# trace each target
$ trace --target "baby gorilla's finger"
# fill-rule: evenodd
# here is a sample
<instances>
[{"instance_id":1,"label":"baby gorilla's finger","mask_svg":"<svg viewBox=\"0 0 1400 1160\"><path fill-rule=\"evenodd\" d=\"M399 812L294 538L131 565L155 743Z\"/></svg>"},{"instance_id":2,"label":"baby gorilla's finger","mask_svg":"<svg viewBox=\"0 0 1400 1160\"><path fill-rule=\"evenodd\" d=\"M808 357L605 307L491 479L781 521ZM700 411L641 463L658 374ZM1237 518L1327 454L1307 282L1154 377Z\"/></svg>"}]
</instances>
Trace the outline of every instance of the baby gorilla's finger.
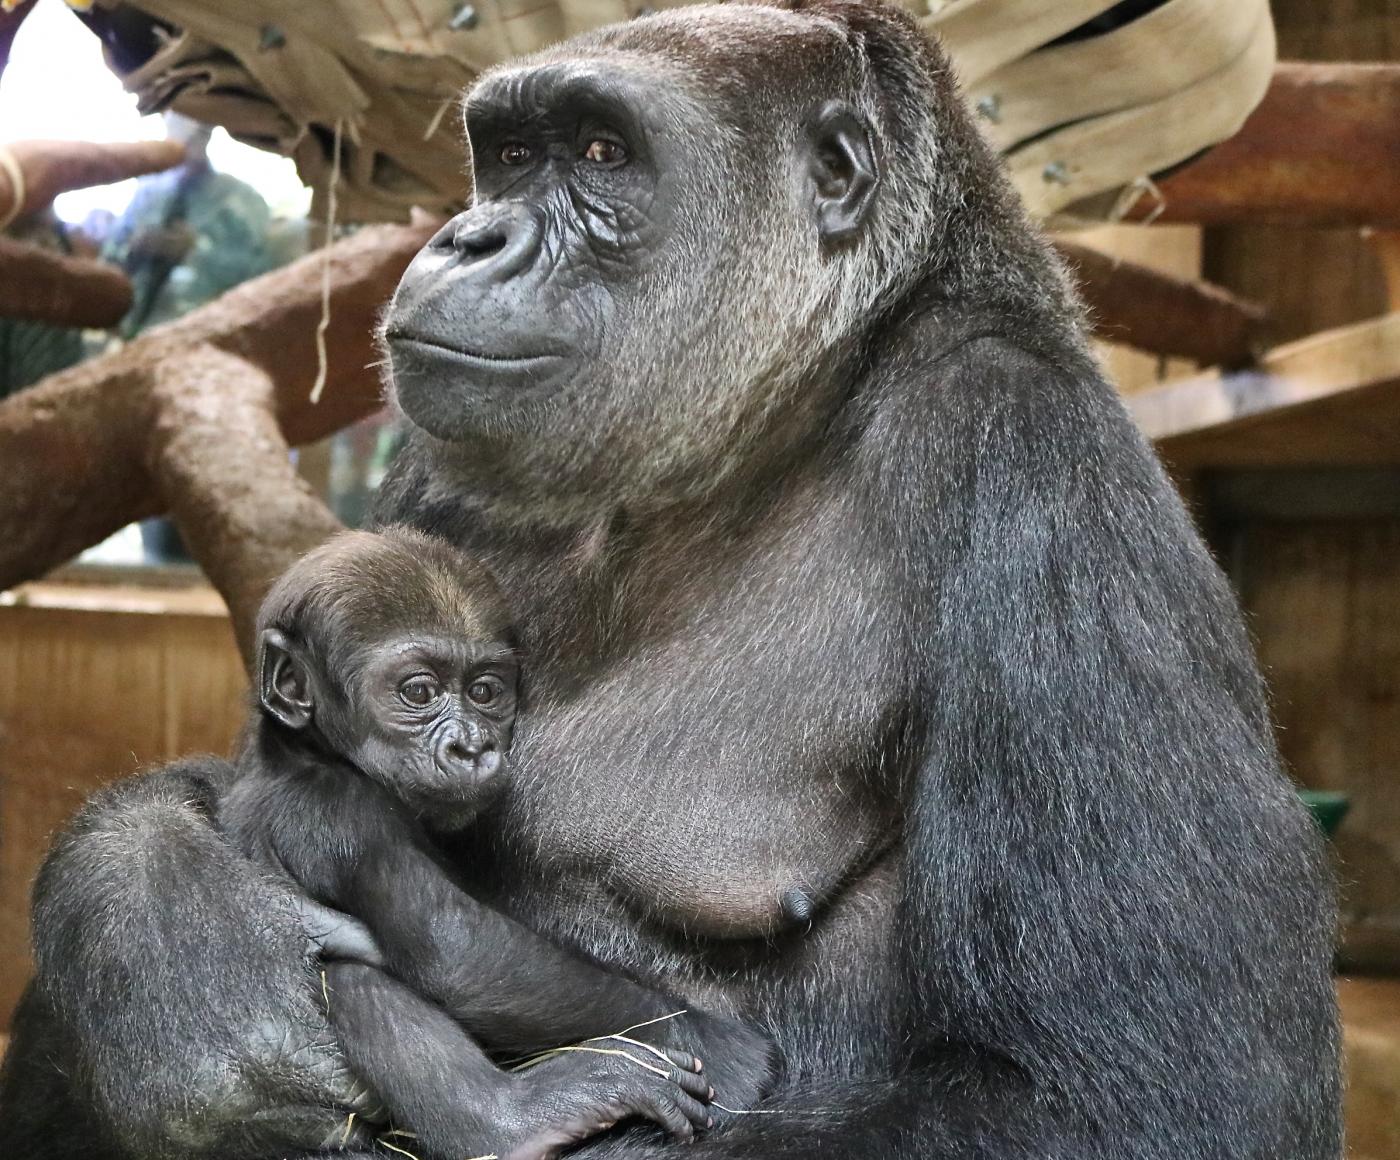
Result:
<instances>
[{"instance_id":1,"label":"baby gorilla's finger","mask_svg":"<svg viewBox=\"0 0 1400 1160\"><path fill-rule=\"evenodd\" d=\"M662 1049L669 1060L682 1070L697 1073L703 1071L703 1060L687 1052L670 1048Z\"/></svg>"},{"instance_id":2,"label":"baby gorilla's finger","mask_svg":"<svg viewBox=\"0 0 1400 1160\"><path fill-rule=\"evenodd\" d=\"M704 1108L689 1097L678 1091L674 1096L658 1096L650 1101L650 1117L670 1134L676 1141L687 1142L692 1140L697 1129L706 1126L709 1118Z\"/></svg>"},{"instance_id":3,"label":"baby gorilla's finger","mask_svg":"<svg viewBox=\"0 0 1400 1160\"><path fill-rule=\"evenodd\" d=\"M687 1094L702 1103L708 1103L714 1098L714 1091L706 1077L699 1073L678 1068L674 1068L671 1072L671 1079Z\"/></svg>"},{"instance_id":4,"label":"baby gorilla's finger","mask_svg":"<svg viewBox=\"0 0 1400 1160\"><path fill-rule=\"evenodd\" d=\"M703 1129L713 1126L713 1118L709 1109L703 1102L683 1092L678 1092L670 1098L694 1128Z\"/></svg>"}]
</instances>

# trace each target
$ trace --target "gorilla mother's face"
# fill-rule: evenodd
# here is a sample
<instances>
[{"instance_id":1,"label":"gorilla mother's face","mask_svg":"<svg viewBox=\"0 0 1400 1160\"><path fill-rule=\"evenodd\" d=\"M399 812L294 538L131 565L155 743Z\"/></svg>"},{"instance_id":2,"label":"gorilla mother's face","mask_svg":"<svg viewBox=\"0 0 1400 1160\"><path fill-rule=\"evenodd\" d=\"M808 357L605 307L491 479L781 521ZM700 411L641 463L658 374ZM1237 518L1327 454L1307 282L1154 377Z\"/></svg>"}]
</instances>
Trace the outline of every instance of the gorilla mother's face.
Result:
<instances>
[{"instance_id":1,"label":"gorilla mother's face","mask_svg":"<svg viewBox=\"0 0 1400 1160\"><path fill-rule=\"evenodd\" d=\"M399 288L385 329L398 399L409 418L440 438L457 441L477 433L504 433L533 417L602 362L619 361L608 343L623 341L637 281L650 261L661 260L679 192L668 176L678 168L654 106L627 73L567 62L501 74L482 83L468 98L467 123L472 152L476 204L444 226L412 263Z\"/></svg>"},{"instance_id":2,"label":"gorilla mother's face","mask_svg":"<svg viewBox=\"0 0 1400 1160\"><path fill-rule=\"evenodd\" d=\"M682 494L724 475L779 424L805 423L821 401L796 394L794 369L821 348L815 330L829 317L835 268L845 261L875 184L867 130L828 92L808 92L774 72L772 52L752 52L776 32L799 29L791 54L797 75L823 75L803 50L830 55L828 38L788 12L743 5L709 10L730 33L697 46L688 35L693 8L618 26L483 78L466 102L475 184L475 204L444 227L408 268L387 318L384 332L398 402L410 420L441 440L483 448L486 440L533 474L586 492L627 479L636 494ZM833 205L849 229L831 230ZM844 253L828 252L839 231Z\"/></svg>"}]
</instances>

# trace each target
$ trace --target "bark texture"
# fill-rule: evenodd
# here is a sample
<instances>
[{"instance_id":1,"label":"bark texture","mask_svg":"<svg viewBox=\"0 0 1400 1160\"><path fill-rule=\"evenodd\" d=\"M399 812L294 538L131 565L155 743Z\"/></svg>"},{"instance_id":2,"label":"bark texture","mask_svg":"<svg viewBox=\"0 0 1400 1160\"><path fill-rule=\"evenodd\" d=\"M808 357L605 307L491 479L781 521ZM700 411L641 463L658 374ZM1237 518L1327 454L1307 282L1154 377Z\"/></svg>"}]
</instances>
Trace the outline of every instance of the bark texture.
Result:
<instances>
[{"instance_id":1,"label":"bark texture","mask_svg":"<svg viewBox=\"0 0 1400 1160\"><path fill-rule=\"evenodd\" d=\"M286 460L286 447L322 438L379 408L382 398L373 333L378 313L403 270L435 226L372 226L324 251L237 288L212 304L138 338L119 351L62 372L0 403L0 589L40 576L135 519L173 509L178 524L233 610L236 624L245 626L261 595L260 578L295 546L335 526L328 512L314 515ZM330 260L329 376L321 402L308 399L317 369L315 334L320 315L323 262Z\"/></svg>"}]
</instances>

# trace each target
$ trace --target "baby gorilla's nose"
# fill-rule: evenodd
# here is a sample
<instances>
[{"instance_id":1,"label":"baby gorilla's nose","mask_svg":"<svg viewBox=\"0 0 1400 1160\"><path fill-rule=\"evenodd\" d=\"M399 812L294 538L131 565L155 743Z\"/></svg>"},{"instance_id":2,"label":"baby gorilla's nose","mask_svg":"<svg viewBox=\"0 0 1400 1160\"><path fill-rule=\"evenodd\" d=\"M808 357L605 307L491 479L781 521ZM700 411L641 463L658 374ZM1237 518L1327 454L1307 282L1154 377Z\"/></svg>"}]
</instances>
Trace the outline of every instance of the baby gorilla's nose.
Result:
<instances>
[{"instance_id":1,"label":"baby gorilla's nose","mask_svg":"<svg viewBox=\"0 0 1400 1160\"><path fill-rule=\"evenodd\" d=\"M476 772L478 764L484 756L496 747L481 731L460 732L453 730L439 740L435 755L438 766L444 772L450 774L470 774Z\"/></svg>"}]
</instances>

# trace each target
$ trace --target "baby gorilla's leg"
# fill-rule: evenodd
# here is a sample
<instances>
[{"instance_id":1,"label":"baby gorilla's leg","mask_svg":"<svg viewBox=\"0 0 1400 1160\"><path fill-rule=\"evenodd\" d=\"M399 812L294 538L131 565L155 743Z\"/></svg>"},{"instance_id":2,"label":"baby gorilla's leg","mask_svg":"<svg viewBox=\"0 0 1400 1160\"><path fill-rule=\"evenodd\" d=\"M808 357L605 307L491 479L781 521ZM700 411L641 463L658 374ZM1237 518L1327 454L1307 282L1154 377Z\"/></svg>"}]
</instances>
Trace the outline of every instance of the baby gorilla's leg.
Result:
<instances>
[{"instance_id":1,"label":"baby gorilla's leg","mask_svg":"<svg viewBox=\"0 0 1400 1160\"><path fill-rule=\"evenodd\" d=\"M692 1054L664 1051L666 1059L638 1050L634 1057L591 1051L568 1052L522 1072L502 1072L455 1021L386 973L361 963L330 963L326 969L330 1020L353 1071L379 1095L397 1127L411 1131L410 1150L425 1160L460 1160L464 1157L495 1155L502 1160L540 1160L629 1118L640 1117L654 1121L678 1139L689 1139L711 1120L705 1104L712 1093Z\"/></svg>"}]
</instances>

